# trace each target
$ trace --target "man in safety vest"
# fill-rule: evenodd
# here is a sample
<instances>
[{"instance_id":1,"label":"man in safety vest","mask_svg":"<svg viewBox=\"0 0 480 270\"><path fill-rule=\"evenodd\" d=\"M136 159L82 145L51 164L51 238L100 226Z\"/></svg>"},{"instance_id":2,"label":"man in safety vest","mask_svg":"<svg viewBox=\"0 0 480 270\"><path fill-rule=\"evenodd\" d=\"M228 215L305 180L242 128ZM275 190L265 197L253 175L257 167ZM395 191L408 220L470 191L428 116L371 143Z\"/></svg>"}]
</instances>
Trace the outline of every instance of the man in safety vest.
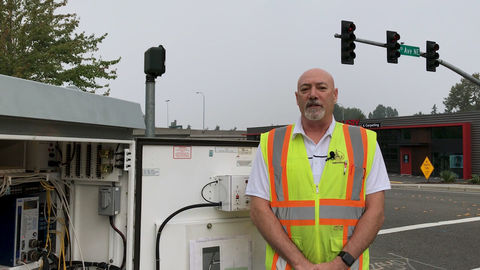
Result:
<instances>
[{"instance_id":1,"label":"man in safety vest","mask_svg":"<svg viewBox=\"0 0 480 270\"><path fill-rule=\"evenodd\" d=\"M302 116L295 125L278 128L262 134L247 188L247 195L251 196L251 218L267 242L265 265L266 269L369 269L369 255L368 248L375 238L384 221L384 190L391 189L382 155L377 142L375 132L358 127L335 122L333 115L334 106L337 101L338 91L330 74L323 69L310 69L301 75L295 95Z\"/></svg>"}]
</instances>

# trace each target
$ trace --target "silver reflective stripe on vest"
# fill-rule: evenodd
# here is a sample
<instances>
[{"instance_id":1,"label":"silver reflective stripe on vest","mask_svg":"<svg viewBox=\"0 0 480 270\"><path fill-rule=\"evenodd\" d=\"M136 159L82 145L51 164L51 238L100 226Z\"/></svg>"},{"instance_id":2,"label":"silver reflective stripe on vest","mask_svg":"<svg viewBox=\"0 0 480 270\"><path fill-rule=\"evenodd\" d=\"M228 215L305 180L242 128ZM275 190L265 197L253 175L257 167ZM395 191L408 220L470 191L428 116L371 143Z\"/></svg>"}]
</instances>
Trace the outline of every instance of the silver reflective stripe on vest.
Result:
<instances>
[{"instance_id":1,"label":"silver reflective stripe on vest","mask_svg":"<svg viewBox=\"0 0 480 270\"><path fill-rule=\"evenodd\" d=\"M341 206L321 205L320 205L319 210L319 218L322 219L359 219L363 213L364 208L360 207Z\"/></svg>"},{"instance_id":2,"label":"silver reflective stripe on vest","mask_svg":"<svg viewBox=\"0 0 480 270\"><path fill-rule=\"evenodd\" d=\"M278 201L284 201L284 195L282 183L282 168L281 164L283 144L287 128L285 127L275 129L273 145L272 161L272 165L274 169L274 180L276 193Z\"/></svg>"},{"instance_id":3,"label":"silver reflective stripe on vest","mask_svg":"<svg viewBox=\"0 0 480 270\"><path fill-rule=\"evenodd\" d=\"M363 182L362 183L365 168L363 168L364 158L364 148L360 128L355 126L348 126L350 136L350 140L352 145L354 161L355 169L351 200L360 200L360 193L362 188Z\"/></svg>"},{"instance_id":4,"label":"silver reflective stripe on vest","mask_svg":"<svg viewBox=\"0 0 480 270\"><path fill-rule=\"evenodd\" d=\"M348 226L348 238L349 240L351 236L352 236L355 229L355 226Z\"/></svg>"},{"instance_id":5,"label":"silver reflective stripe on vest","mask_svg":"<svg viewBox=\"0 0 480 270\"><path fill-rule=\"evenodd\" d=\"M357 259L352 265L349 269L352 270L359 270L359 264L360 266L359 261L361 261Z\"/></svg>"},{"instance_id":6,"label":"silver reflective stripe on vest","mask_svg":"<svg viewBox=\"0 0 480 270\"><path fill-rule=\"evenodd\" d=\"M280 256L278 256L278 259L276 265L276 269L279 270L285 270L287 265L287 262Z\"/></svg>"},{"instance_id":7,"label":"silver reflective stripe on vest","mask_svg":"<svg viewBox=\"0 0 480 270\"><path fill-rule=\"evenodd\" d=\"M278 219L283 220L315 220L315 207L272 207L272 210Z\"/></svg>"}]
</instances>

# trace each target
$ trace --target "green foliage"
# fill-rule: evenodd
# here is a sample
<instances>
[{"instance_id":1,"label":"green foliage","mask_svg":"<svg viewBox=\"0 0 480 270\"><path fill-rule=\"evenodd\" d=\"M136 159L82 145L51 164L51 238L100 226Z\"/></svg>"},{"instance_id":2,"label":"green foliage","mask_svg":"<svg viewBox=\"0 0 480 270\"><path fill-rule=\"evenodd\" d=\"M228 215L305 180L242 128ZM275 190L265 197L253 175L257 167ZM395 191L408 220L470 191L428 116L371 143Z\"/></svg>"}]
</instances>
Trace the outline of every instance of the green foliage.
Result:
<instances>
[{"instance_id":1,"label":"green foliage","mask_svg":"<svg viewBox=\"0 0 480 270\"><path fill-rule=\"evenodd\" d=\"M454 172L447 170L443 170L445 171L441 171L439 175L443 182L448 183L454 183L458 177Z\"/></svg>"},{"instance_id":2,"label":"green foliage","mask_svg":"<svg viewBox=\"0 0 480 270\"><path fill-rule=\"evenodd\" d=\"M448 97L444 98L443 104L445 105L445 112L451 113L454 112L460 112L471 111L480 109L480 86L477 85L464 78L462 78L460 83L458 83L451 87ZM479 73L476 73L472 76L478 79L479 77Z\"/></svg>"},{"instance_id":3,"label":"green foliage","mask_svg":"<svg viewBox=\"0 0 480 270\"><path fill-rule=\"evenodd\" d=\"M384 105L380 104L379 103L373 112L369 113L368 118L371 119L377 119L384 118L397 117L398 115L398 111L395 109L389 106L385 107Z\"/></svg>"},{"instance_id":4,"label":"green foliage","mask_svg":"<svg viewBox=\"0 0 480 270\"><path fill-rule=\"evenodd\" d=\"M434 104L431 111L431 114L438 114L437 109L437 108L436 104Z\"/></svg>"},{"instance_id":5,"label":"green foliage","mask_svg":"<svg viewBox=\"0 0 480 270\"><path fill-rule=\"evenodd\" d=\"M333 113L336 120L336 121L351 120L362 120L366 118L365 114L358 108L352 107L353 108L348 107L344 107L340 105L336 104L335 104Z\"/></svg>"},{"instance_id":6,"label":"green foliage","mask_svg":"<svg viewBox=\"0 0 480 270\"><path fill-rule=\"evenodd\" d=\"M474 184L480 184L480 176L475 174L472 174L472 176L471 183Z\"/></svg>"},{"instance_id":7,"label":"green foliage","mask_svg":"<svg viewBox=\"0 0 480 270\"><path fill-rule=\"evenodd\" d=\"M99 89L106 88L104 94L108 95L110 89L108 84L97 83L98 78L103 81L117 78L116 70L111 67L119 62L120 58L113 60L103 60L92 55L98 51L98 46L105 38L107 34L97 37L77 31L79 21L75 14L59 14L57 9L66 5L68 0L0 0L0 74L12 76L57 85L74 85L82 90L95 93Z\"/></svg>"}]
</instances>

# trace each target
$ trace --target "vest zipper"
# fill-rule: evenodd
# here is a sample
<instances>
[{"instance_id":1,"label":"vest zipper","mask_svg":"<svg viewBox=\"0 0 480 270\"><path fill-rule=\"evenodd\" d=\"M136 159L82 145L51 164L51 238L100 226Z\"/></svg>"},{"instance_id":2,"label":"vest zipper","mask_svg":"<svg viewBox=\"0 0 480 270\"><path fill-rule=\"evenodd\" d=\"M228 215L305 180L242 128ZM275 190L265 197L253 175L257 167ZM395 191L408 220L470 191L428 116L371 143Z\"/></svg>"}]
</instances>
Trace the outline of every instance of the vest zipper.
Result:
<instances>
[{"instance_id":1,"label":"vest zipper","mask_svg":"<svg viewBox=\"0 0 480 270\"><path fill-rule=\"evenodd\" d=\"M319 194L319 188L317 183L316 188L316 193Z\"/></svg>"}]
</instances>

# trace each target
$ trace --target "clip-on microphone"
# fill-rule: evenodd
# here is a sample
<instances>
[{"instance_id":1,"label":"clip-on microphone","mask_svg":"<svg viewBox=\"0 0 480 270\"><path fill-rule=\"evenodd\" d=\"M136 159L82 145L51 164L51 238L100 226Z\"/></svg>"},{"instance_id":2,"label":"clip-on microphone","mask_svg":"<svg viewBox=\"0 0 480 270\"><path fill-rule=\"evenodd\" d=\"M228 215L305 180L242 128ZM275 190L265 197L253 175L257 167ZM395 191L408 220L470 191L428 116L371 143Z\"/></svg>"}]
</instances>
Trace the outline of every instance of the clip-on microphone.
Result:
<instances>
[{"instance_id":1,"label":"clip-on microphone","mask_svg":"<svg viewBox=\"0 0 480 270\"><path fill-rule=\"evenodd\" d=\"M334 151L330 151L329 155L330 156L326 158L326 161L331 160L333 160L335 157L335 152Z\"/></svg>"}]
</instances>

